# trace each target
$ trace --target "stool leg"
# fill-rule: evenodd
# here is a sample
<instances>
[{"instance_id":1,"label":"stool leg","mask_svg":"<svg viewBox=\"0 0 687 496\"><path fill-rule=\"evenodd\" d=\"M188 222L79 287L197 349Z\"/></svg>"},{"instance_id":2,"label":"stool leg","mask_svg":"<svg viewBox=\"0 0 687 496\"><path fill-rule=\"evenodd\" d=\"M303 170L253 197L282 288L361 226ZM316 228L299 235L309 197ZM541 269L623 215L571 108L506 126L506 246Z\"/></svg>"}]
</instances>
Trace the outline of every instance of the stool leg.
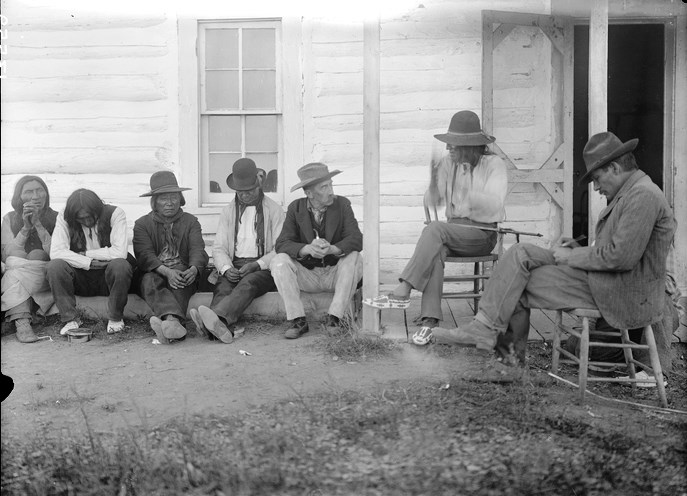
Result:
<instances>
[{"instance_id":1,"label":"stool leg","mask_svg":"<svg viewBox=\"0 0 687 496\"><path fill-rule=\"evenodd\" d=\"M624 355L626 364L628 368L628 372L631 379L635 379L636 369L633 360L633 354L631 348L623 348ZM622 344L632 344L629 338L629 334L627 329L620 329L621 338ZM631 384L633 391L637 389L637 385L634 381Z\"/></svg>"},{"instance_id":2,"label":"stool leg","mask_svg":"<svg viewBox=\"0 0 687 496\"><path fill-rule=\"evenodd\" d=\"M473 282L473 291L477 296L480 292L480 279L475 278ZM481 265L478 261L474 265L474 272L473 270L474 276L481 275ZM474 314L476 315L478 311L479 307L479 297L473 298L474 306Z\"/></svg>"},{"instance_id":3,"label":"stool leg","mask_svg":"<svg viewBox=\"0 0 687 496\"><path fill-rule=\"evenodd\" d=\"M407 316L406 309L403 309L404 320L406 335L406 343L410 342L409 341L409 330L407 320Z\"/></svg>"},{"instance_id":4,"label":"stool leg","mask_svg":"<svg viewBox=\"0 0 687 496\"><path fill-rule=\"evenodd\" d=\"M658 355L654 333L651 325L647 325L644 329L645 338L648 345L651 363L661 404L664 408L668 407L664 384L663 386L664 379L660 362Z\"/></svg>"},{"instance_id":5,"label":"stool leg","mask_svg":"<svg viewBox=\"0 0 687 496\"><path fill-rule=\"evenodd\" d=\"M579 372L578 370L579 378L579 384L580 402L584 403L585 394L587 381L588 369L589 343L589 319L583 316L582 320L583 326L580 343Z\"/></svg>"},{"instance_id":6,"label":"stool leg","mask_svg":"<svg viewBox=\"0 0 687 496\"><path fill-rule=\"evenodd\" d=\"M563 314L561 310L557 311L556 324L554 330L552 350L552 372L557 373L559 365L559 358L560 354L559 349L561 344L561 340L562 326Z\"/></svg>"}]
</instances>

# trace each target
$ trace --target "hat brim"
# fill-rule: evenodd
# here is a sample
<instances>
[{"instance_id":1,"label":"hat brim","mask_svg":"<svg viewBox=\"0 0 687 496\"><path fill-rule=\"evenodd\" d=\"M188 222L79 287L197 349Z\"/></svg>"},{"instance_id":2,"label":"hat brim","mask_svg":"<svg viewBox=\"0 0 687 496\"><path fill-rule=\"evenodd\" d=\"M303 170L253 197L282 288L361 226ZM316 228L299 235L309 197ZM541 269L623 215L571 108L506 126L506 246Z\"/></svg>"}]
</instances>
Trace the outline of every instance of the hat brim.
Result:
<instances>
[{"instance_id":1,"label":"hat brim","mask_svg":"<svg viewBox=\"0 0 687 496\"><path fill-rule=\"evenodd\" d=\"M254 184L246 186L242 186L240 187L234 184L233 172L227 177L226 183L228 187L235 191L247 191L252 190L259 186L260 184L259 178L257 176Z\"/></svg>"},{"instance_id":2,"label":"hat brim","mask_svg":"<svg viewBox=\"0 0 687 496\"><path fill-rule=\"evenodd\" d=\"M592 173L615 159L625 154L633 151L636 147L639 140L635 138L624 143L610 153L593 163L588 169L586 173L582 176L578 182L578 186L587 183Z\"/></svg>"},{"instance_id":3,"label":"hat brim","mask_svg":"<svg viewBox=\"0 0 687 496\"><path fill-rule=\"evenodd\" d=\"M160 194L176 192L181 192L191 190L191 188L180 187L176 186L164 186L143 194L139 197L149 197Z\"/></svg>"},{"instance_id":4,"label":"hat brim","mask_svg":"<svg viewBox=\"0 0 687 496\"><path fill-rule=\"evenodd\" d=\"M292 187L291 187L290 191L293 192L298 189L319 183L325 181L338 174L343 172L339 170L335 170L330 172L324 176L316 178L312 178L307 180L302 181Z\"/></svg>"},{"instance_id":5,"label":"hat brim","mask_svg":"<svg viewBox=\"0 0 687 496\"><path fill-rule=\"evenodd\" d=\"M433 135L435 138L445 143L456 146L476 146L489 144L495 141L495 137L486 134L482 132L470 133L452 133L447 133Z\"/></svg>"}]
</instances>

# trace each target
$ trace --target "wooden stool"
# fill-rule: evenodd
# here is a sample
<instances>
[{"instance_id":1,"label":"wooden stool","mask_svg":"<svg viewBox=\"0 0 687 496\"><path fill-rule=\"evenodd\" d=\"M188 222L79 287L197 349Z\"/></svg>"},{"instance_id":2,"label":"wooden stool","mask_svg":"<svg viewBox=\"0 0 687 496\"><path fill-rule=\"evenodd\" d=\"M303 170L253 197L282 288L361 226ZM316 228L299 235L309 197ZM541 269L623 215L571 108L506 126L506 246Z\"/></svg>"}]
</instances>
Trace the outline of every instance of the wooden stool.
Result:
<instances>
[{"instance_id":1,"label":"wooden stool","mask_svg":"<svg viewBox=\"0 0 687 496\"><path fill-rule=\"evenodd\" d=\"M580 401L584 402L587 381L630 383L636 389L636 382L647 382L635 378L635 365L639 365L648 372L652 373L657 389L661 405L667 409L667 402L664 384L664 379L659 359L654 335L651 325L645 326L643 330L647 344L637 344L631 341L627 329L622 329L618 331L589 331L589 318L597 319L602 317L598 309L576 309L565 312L582 321L582 328L581 332L563 324L563 311L557 311L557 320L553 340L552 363L552 371L557 372L560 363L578 363L579 395ZM608 362L589 361L589 347L622 348L628 369L629 378L595 377L588 377L588 365L616 365ZM577 337L580 341L580 354L579 358L561 347L561 338L562 332ZM632 349L648 349L651 362L651 367L634 359ZM621 343L590 341L591 336L609 336L620 337ZM566 358L560 358L561 353Z\"/></svg>"}]
</instances>

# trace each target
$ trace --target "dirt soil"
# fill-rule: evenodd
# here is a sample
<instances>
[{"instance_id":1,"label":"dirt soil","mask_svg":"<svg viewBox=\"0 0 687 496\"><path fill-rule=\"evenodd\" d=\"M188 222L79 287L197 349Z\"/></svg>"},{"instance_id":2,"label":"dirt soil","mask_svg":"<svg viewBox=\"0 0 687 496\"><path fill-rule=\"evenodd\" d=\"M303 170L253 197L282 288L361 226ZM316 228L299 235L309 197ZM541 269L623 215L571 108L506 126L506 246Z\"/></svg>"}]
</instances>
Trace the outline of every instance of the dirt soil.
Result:
<instances>
[{"instance_id":1,"label":"dirt soil","mask_svg":"<svg viewBox=\"0 0 687 496\"><path fill-rule=\"evenodd\" d=\"M311 331L298 340L283 339L284 323L253 322L246 325L245 335L229 345L209 341L192 331L184 341L168 345L153 345L154 335L145 323L137 323L119 335L107 336L102 322L94 325L94 339L87 343L71 343L59 335L59 323L54 321L36 331L53 339L30 344L21 344L15 338L13 327L3 323L2 350L2 372L14 379L14 391L2 404L2 435L19 437L35 429L58 433L86 432L86 421L93 431L108 433L127 426L157 426L173 418L201 414L233 414L275 401L328 391L339 392L379 387L399 381L440 387L457 378L508 380L510 372L494 369L494 361L476 350L432 346L420 348L401 342L391 356L383 358L362 358L353 362L325 353L321 341L327 339L319 323L311 322ZM529 379L544 386L551 401L567 411L595 417L595 422L610 424L617 422L620 415L645 427L651 423L651 412L591 399L596 413L592 414L589 406L578 405L574 388L549 378L543 370L548 362L549 351L540 346L531 349ZM676 367L668 391L671 408L687 410L685 346L676 349ZM654 390L643 390L631 397L619 385L603 385L596 389L604 395L652 405L658 404Z\"/></svg>"}]
</instances>

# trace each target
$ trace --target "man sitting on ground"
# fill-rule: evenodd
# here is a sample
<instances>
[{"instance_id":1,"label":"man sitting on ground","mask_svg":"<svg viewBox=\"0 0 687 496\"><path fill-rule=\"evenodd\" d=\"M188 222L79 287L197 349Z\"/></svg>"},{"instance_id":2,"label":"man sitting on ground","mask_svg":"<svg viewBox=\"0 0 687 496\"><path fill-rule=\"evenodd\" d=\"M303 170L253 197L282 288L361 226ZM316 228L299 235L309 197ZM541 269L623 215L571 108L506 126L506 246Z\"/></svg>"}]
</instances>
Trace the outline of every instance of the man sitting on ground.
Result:
<instances>
[{"instance_id":1,"label":"man sitting on ground","mask_svg":"<svg viewBox=\"0 0 687 496\"><path fill-rule=\"evenodd\" d=\"M506 252L486 286L479 312L469 324L453 329L434 329L436 343L476 345L480 349L493 350L499 336L510 324L516 341L529 333L530 308L561 310L577 308L598 309L607 322L615 328L633 329L661 321L664 308L666 269L666 259L674 234L676 223L664 194L643 171L638 170L633 152L638 142L637 138L623 143L612 133L604 132L591 136L582 153L588 171L579 182L593 181L594 189L605 195L609 203L601 213L596 226L596 242L592 247L562 246L570 241L563 238L558 246L551 250L524 243L516 244Z\"/></svg>"},{"instance_id":2,"label":"man sitting on ground","mask_svg":"<svg viewBox=\"0 0 687 496\"><path fill-rule=\"evenodd\" d=\"M295 200L289 205L282 231L276 243L277 254L271 262L271 272L285 305L288 320L292 320L292 325L285 333L285 338L294 339L309 331L300 292L335 292L328 313L326 325L328 333L335 333L340 328L341 320L352 299L362 275L362 235L348 199L334 195L331 178L341 172L337 170L330 172L324 163L310 163L300 168L297 173L301 181L291 188L291 192L303 187L306 197Z\"/></svg>"},{"instance_id":3,"label":"man sitting on ground","mask_svg":"<svg viewBox=\"0 0 687 496\"><path fill-rule=\"evenodd\" d=\"M123 311L127 302L133 271L134 259L128 253L127 225L125 213L121 208L103 203L95 192L85 189L78 189L69 196L63 213L58 215L52 238L50 257L47 267L47 276L54 299L64 325L60 331L62 335L80 327L82 322L77 314L75 295L86 296L108 296L108 315L107 334L124 331Z\"/></svg>"},{"instance_id":4,"label":"man sitting on ground","mask_svg":"<svg viewBox=\"0 0 687 496\"><path fill-rule=\"evenodd\" d=\"M190 315L199 330L208 332L224 343L232 343L234 334L232 327L254 299L276 289L269 267L271 260L276 254L274 248L275 242L281 231L285 215L281 207L263 193L262 184L255 162L248 158L242 158L233 163L232 172L226 180L228 186L236 192L235 200L224 207L221 213L212 252L216 269L208 279L211 283L216 283L210 307L204 306L190 310Z\"/></svg>"}]
</instances>

